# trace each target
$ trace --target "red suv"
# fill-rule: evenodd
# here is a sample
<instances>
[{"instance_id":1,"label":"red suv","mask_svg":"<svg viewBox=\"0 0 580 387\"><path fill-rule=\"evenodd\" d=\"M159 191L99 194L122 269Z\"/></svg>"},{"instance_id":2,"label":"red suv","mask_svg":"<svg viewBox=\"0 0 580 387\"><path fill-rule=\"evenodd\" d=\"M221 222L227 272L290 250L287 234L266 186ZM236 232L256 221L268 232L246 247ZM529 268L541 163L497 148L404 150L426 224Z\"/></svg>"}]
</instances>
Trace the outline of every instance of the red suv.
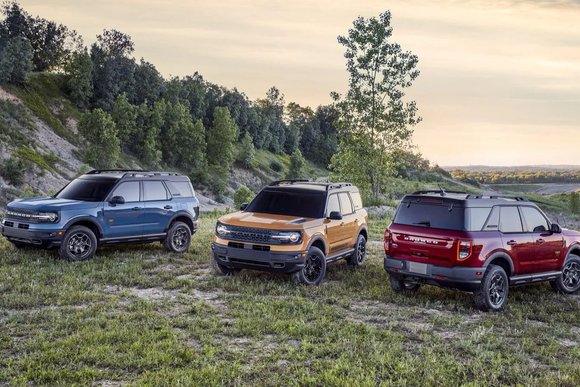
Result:
<instances>
[{"instance_id":1,"label":"red suv","mask_svg":"<svg viewBox=\"0 0 580 387\"><path fill-rule=\"evenodd\" d=\"M562 293L571 294L580 290L580 232L563 229L551 222L535 204L522 197L469 195L460 191L435 191L419 191L404 197L399 206L392 223L385 232L384 241L385 253L384 266L389 275L392 288L397 292L412 293L423 284L437 285L473 292L476 306L483 311L502 309L507 302L509 287L549 280L554 289Z\"/></svg>"}]
</instances>

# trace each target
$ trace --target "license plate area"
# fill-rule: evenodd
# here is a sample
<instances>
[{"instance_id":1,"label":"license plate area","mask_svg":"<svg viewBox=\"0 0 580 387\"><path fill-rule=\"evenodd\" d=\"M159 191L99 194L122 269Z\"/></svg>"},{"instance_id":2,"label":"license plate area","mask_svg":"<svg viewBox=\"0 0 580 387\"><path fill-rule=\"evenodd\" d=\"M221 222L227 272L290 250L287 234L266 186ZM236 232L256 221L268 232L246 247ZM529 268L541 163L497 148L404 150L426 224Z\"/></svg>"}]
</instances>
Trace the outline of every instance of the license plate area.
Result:
<instances>
[{"instance_id":1,"label":"license plate area","mask_svg":"<svg viewBox=\"0 0 580 387\"><path fill-rule=\"evenodd\" d=\"M427 265L423 263L413 262L408 262L408 271L413 273L426 275L427 273Z\"/></svg>"}]
</instances>

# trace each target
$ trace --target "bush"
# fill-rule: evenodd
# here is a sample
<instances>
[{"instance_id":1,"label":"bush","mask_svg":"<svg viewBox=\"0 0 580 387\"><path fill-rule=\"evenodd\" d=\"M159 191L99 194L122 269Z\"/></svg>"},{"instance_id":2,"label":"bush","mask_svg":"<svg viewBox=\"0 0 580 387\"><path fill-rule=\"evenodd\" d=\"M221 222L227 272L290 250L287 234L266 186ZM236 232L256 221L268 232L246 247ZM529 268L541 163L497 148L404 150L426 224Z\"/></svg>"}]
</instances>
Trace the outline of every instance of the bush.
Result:
<instances>
[{"instance_id":1,"label":"bush","mask_svg":"<svg viewBox=\"0 0 580 387\"><path fill-rule=\"evenodd\" d=\"M22 184L25 170L28 168L27 163L19 158L14 157L10 157L4 161L0 167L0 175L10 183L15 186Z\"/></svg>"},{"instance_id":2,"label":"bush","mask_svg":"<svg viewBox=\"0 0 580 387\"><path fill-rule=\"evenodd\" d=\"M270 166L271 169L276 172L281 172L283 169L283 165L277 161L276 160L272 160L274 161L271 161Z\"/></svg>"},{"instance_id":3,"label":"bush","mask_svg":"<svg viewBox=\"0 0 580 387\"><path fill-rule=\"evenodd\" d=\"M251 135L247 131L242 138L239 146L238 153L238 161L246 168L250 168L254 166L255 162L255 149Z\"/></svg>"},{"instance_id":4,"label":"bush","mask_svg":"<svg viewBox=\"0 0 580 387\"><path fill-rule=\"evenodd\" d=\"M296 149L290 157L290 168L288 172L286 177L292 179L300 178L304 177L304 172L305 160L300 150Z\"/></svg>"},{"instance_id":5,"label":"bush","mask_svg":"<svg viewBox=\"0 0 580 387\"><path fill-rule=\"evenodd\" d=\"M234 194L234 203L236 208L238 208L244 203L248 203L252 200L255 195L250 189L245 186L241 186Z\"/></svg>"}]
</instances>

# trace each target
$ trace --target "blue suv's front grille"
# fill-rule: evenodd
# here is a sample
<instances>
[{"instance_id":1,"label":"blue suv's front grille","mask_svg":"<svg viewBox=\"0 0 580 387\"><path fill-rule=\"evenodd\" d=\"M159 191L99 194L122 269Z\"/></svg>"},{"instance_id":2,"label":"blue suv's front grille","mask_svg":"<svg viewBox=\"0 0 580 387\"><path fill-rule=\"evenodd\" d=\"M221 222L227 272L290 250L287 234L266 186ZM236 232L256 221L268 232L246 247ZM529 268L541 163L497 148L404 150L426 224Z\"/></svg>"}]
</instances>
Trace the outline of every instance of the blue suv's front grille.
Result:
<instances>
[{"instance_id":1,"label":"blue suv's front grille","mask_svg":"<svg viewBox=\"0 0 580 387\"><path fill-rule=\"evenodd\" d=\"M28 223L37 223L38 221L37 219L32 217L32 215L36 215L38 213L35 211L25 209L21 209L10 207L8 207L5 216L6 219L12 219L20 221L24 221Z\"/></svg>"}]
</instances>

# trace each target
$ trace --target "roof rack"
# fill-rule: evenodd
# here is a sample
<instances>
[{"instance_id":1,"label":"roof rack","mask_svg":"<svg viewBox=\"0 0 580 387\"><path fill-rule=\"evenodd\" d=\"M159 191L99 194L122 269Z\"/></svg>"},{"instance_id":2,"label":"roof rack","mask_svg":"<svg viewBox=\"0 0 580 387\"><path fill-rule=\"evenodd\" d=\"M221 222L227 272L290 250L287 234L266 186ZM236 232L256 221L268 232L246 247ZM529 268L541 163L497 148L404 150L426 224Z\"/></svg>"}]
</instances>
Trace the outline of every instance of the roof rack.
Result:
<instances>
[{"instance_id":1,"label":"roof rack","mask_svg":"<svg viewBox=\"0 0 580 387\"><path fill-rule=\"evenodd\" d=\"M138 172L150 172L147 170L127 169L95 169L85 173L88 175L93 175L105 173L111 173L109 172L117 173Z\"/></svg>"},{"instance_id":2,"label":"roof rack","mask_svg":"<svg viewBox=\"0 0 580 387\"><path fill-rule=\"evenodd\" d=\"M180 176L180 174L175 172L160 172L140 171L128 171L124 173L122 177L129 177L127 176L135 177L139 176L146 177L167 176Z\"/></svg>"},{"instance_id":3,"label":"roof rack","mask_svg":"<svg viewBox=\"0 0 580 387\"><path fill-rule=\"evenodd\" d=\"M269 186L278 186L282 184L304 183L309 183L311 182L307 179L284 179L280 180L274 181L269 184Z\"/></svg>"},{"instance_id":4,"label":"roof rack","mask_svg":"<svg viewBox=\"0 0 580 387\"><path fill-rule=\"evenodd\" d=\"M467 195L466 199L509 199L517 201L526 201L524 202L530 201L526 198L521 196L505 195L473 195L469 194L471 195Z\"/></svg>"},{"instance_id":5,"label":"roof rack","mask_svg":"<svg viewBox=\"0 0 580 387\"><path fill-rule=\"evenodd\" d=\"M305 183L311 185L315 185L322 186L326 187L326 190L335 189L353 185L350 183L340 183L320 182L312 181L305 179L285 179L281 180L275 181L269 184L269 186L279 186L283 184Z\"/></svg>"},{"instance_id":6,"label":"roof rack","mask_svg":"<svg viewBox=\"0 0 580 387\"><path fill-rule=\"evenodd\" d=\"M450 190L445 190L441 188L442 189L434 190L422 190L413 192L413 195L417 195L430 194L434 193L439 194L444 197L447 194L455 194L468 195L467 192Z\"/></svg>"},{"instance_id":7,"label":"roof rack","mask_svg":"<svg viewBox=\"0 0 580 387\"><path fill-rule=\"evenodd\" d=\"M327 183L327 191L331 189L335 189L342 188L348 186L352 186L352 184L350 183Z\"/></svg>"}]
</instances>

